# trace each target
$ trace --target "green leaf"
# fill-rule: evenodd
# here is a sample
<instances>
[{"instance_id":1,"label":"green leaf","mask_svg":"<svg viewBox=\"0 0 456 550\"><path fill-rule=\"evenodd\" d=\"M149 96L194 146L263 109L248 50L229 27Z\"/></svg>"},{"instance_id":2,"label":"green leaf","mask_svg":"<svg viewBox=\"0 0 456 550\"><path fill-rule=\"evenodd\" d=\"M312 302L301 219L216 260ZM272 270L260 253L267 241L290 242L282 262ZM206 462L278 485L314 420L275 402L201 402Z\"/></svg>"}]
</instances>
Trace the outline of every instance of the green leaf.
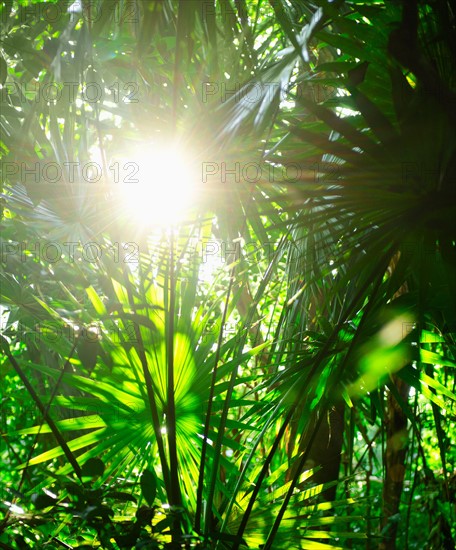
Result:
<instances>
[{"instance_id":1,"label":"green leaf","mask_svg":"<svg viewBox=\"0 0 456 550\"><path fill-rule=\"evenodd\" d=\"M35 507L39 510L52 506L56 505L56 500L53 498L46 494L42 494L34 493L31 498L31 500Z\"/></svg>"},{"instance_id":2,"label":"green leaf","mask_svg":"<svg viewBox=\"0 0 456 550\"><path fill-rule=\"evenodd\" d=\"M150 469L145 469L142 474L140 479L140 483L142 494L149 506L152 506L155 500L157 489L157 482L155 474Z\"/></svg>"},{"instance_id":3,"label":"green leaf","mask_svg":"<svg viewBox=\"0 0 456 550\"><path fill-rule=\"evenodd\" d=\"M98 477L102 475L105 469L105 466L102 460L98 458L90 458L82 467L82 477Z\"/></svg>"},{"instance_id":4,"label":"green leaf","mask_svg":"<svg viewBox=\"0 0 456 550\"><path fill-rule=\"evenodd\" d=\"M86 290L88 296L95 310L98 315L106 315L106 310L105 306L101 300L93 286L89 286Z\"/></svg>"},{"instance_id":5,"label":"green leaf","mask_svg":"<svg viewBox=\"0 0 456 550\"><path fill-rule=\"evenodd\" d=\"M452 367L456 367L456 362L437 353L429 351L430 350L420 349L420 355L422 363L433 364L438 364L444 366Z\"/></svg>"},{"instance_id":6,"label":"green leaf","mask_svg":"<svg viewBox=\"0 0 456 550\"><path fill-rule=\"evenodd\" d=\"M423 372L420 375L421 382L427 386L435 389L439 393L452 400L452 401L456 401L456 395L436 380L435 380Z\"/></svg>"}]
</instances>

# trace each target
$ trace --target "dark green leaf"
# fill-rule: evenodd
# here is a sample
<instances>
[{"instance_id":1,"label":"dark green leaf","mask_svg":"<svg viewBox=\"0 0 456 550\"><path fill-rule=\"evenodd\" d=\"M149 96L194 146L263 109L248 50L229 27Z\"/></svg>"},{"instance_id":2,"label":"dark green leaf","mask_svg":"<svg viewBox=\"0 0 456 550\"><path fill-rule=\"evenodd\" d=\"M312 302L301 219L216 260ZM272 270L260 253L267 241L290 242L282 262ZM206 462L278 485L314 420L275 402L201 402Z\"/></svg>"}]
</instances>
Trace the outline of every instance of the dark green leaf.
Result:
<instances>
[{"instance_id":1,"label":"dark green leaf","mask_svg":"<svg viewBox=\"0 0 456 550\"><path fill-rule=\"evenodd\" d=\"M48 495L47 494L39 493L41 494L36 493L32 495L31 500L35 507L39 510L52 506L56 505L56 500Z\"/></svg>"},{"instance_id":2,"label":"dark green leaf","mask_svg":"<svg viewBox=\"0 0 456 550\"><path fill-rule=\"evenodd\" d=\"M102 475L105 469L105 466L102 460L98 458L90 458L82 467L82 476L87 477L98 477Z\"/></svg>"},{"instance_id":3,"label":"dark green leaf","mask_svg":"<svg viewBox=\"0 0 456 550\"><path fill-rule=\"evenodd\" d=\"M140 483L142 494L149 506L152 506L155 500L157 488L157 483L155 474L149 469L145 469L142 474L140 479Z\"/></svg>"}]
</instances>

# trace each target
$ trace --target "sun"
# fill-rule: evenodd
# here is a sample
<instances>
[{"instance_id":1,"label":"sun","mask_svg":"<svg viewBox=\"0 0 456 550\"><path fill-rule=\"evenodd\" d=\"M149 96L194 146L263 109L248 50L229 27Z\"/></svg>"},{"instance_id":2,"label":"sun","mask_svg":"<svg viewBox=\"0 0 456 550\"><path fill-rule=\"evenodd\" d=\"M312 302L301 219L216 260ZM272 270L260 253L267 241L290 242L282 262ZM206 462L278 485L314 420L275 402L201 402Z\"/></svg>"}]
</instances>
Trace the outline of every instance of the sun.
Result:
<instances>
[{"instance_id":1,"label":"sun","mask_svg":"<svg viewBox=\"0 0 456 550\"><path fill-rule=\"evenodd\" d=\"M118 171L117 177L119 184L118 188L122 207L133 223L149 227L159 226L164 227L174 226L185 219L195 201L195 180L192 167L193 163L188 153L178 146L162 146L150 145L120 161L116 167Z\"/></svg>"}]
</instances>

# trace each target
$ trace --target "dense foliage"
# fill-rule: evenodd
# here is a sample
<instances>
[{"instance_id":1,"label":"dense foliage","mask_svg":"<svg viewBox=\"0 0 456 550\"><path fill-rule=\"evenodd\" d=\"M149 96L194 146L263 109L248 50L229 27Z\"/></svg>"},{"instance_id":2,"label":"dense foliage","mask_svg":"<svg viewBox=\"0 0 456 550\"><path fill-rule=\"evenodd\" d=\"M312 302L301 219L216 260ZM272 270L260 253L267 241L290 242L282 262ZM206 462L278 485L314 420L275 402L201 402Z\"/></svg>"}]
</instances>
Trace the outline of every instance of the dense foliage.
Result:
<instances>
[{"instance_id":1,"label":"dense foliage","mask_svg":"<svg viewBox=\"0 0 456 550\"><path fill-rule=\"evenodd\" d=\"M450 549L455 546L456 453L455 449L456 215L456 26L454 8L445 0L332 1L276 0L5 0L0 3L1 167L0 350L2 434L1 449L0 548L217 549L367 548ZM184 179L195 192L177 221L167 223L177 212ZM150 192L136 196L137 171ZM156 151L170 151L161 170Z\"/></svg>"}]
</instances>

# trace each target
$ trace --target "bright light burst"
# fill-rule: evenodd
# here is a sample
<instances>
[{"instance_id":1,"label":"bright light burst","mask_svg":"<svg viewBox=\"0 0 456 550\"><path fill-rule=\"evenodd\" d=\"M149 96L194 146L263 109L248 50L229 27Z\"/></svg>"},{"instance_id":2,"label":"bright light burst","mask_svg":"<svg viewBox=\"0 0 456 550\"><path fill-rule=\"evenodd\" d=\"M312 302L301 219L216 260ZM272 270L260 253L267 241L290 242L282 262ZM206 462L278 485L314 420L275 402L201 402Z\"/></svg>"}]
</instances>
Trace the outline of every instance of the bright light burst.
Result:
<instances>
[{"instance_id":1,"label":"bright light burst","mask_svg":"<svg viewBox=\"0 0 456 550\"><path fill-rule=\"evenodd\" d=\"M132 221L143 226L172 226L182 221L195 200L195 180L189 155L180 148L174 146L166 147L160 147L149 145L128 159L123 159L114 168L118 168L117 178L120 184L119 188L122 205L126 210Z\"/></svg>"}]
</instances>

